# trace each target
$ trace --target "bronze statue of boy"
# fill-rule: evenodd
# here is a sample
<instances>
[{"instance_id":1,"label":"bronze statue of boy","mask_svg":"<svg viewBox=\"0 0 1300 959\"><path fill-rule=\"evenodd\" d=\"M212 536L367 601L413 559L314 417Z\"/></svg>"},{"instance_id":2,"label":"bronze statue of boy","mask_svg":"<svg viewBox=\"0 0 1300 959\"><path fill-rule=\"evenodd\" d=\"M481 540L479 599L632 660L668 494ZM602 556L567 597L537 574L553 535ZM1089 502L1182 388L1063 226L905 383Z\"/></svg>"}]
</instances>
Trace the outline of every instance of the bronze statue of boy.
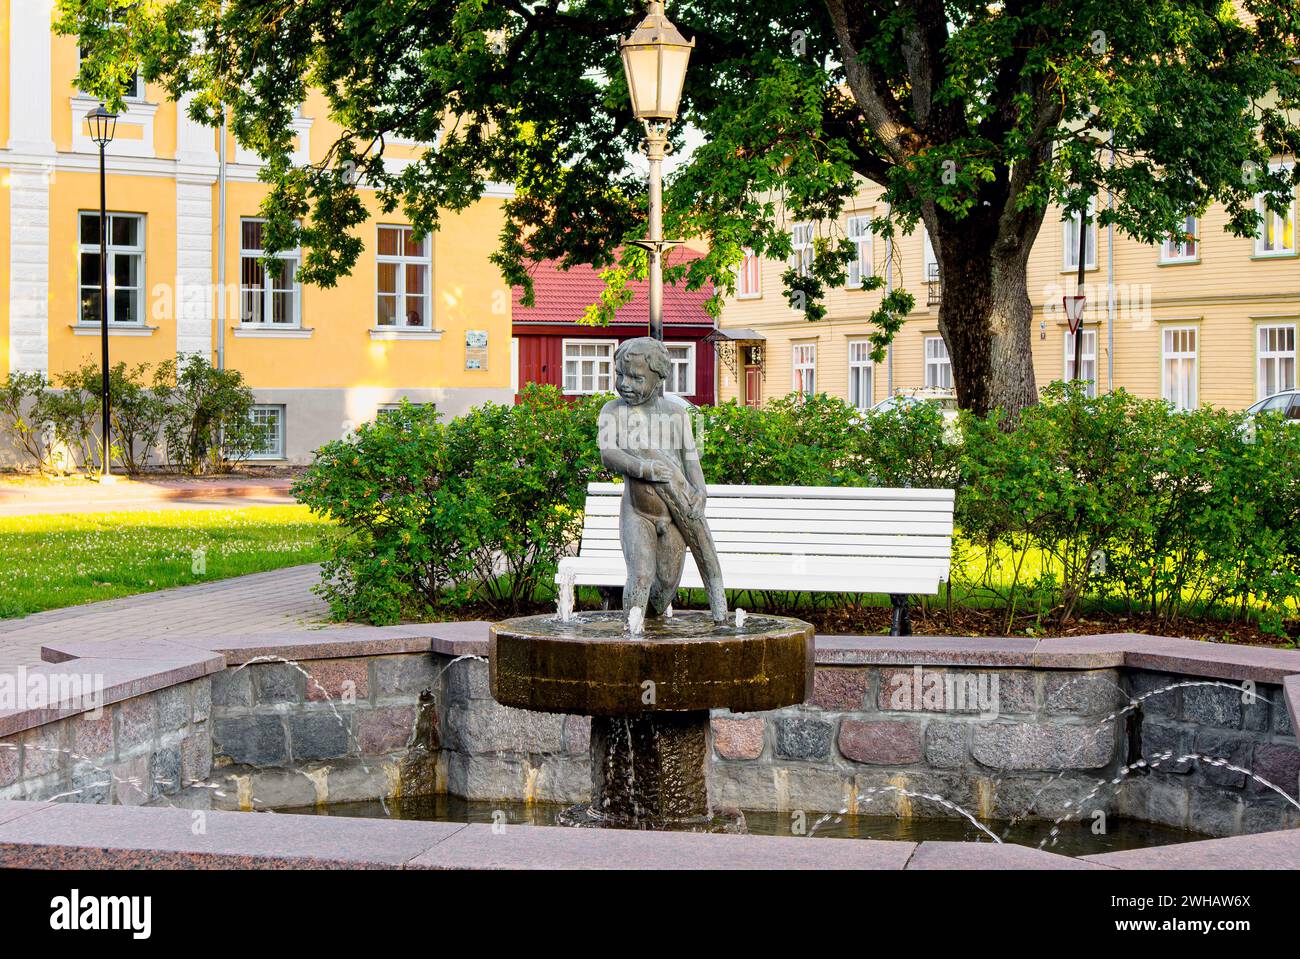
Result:
<instances>
[{"instance_id":1,"label":"bronze statue of boy","mask_svg":"<svg viewBox=\"0 0 1300 959\"><path fill-rule=\"evenodd\" d=\"M686 547L690 549L704 584L715 623L726 619L726 600L717 553L705 517L706 490L687 402L675 396L661 394L660 388L672 370L665 344L647 336L625 341L615 352L616 390L620 397L604 405L599 418L599 443L603 465L625 477L620 514L620 542L628 574L623 593L623 610L642 609L646 616L661 616L670 605L681 580Z\"/></svg>"}]
</instances>

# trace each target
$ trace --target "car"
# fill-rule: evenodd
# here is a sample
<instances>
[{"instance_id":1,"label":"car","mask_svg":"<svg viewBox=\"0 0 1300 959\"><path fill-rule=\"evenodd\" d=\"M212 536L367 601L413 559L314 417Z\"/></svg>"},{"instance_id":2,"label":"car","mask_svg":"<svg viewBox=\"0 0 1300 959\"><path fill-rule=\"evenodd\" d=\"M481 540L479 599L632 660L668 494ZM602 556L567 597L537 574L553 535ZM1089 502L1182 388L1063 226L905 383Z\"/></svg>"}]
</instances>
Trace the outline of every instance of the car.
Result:
<instances>
[{"instance_id":1,"label":"car","mask_svg":"<svg viewBox=\"0 0 1300 959\"><path fill-rule=\"evenodd\" d=\"M1270 395L1247 408L1245 421L1241 428L1247 443L1254 443L1256 436L1256 416L1262 413L1268 413L1280 415L1290 424L1300 423L1300 390L1287 390Z\"/></svg>"},{"instance_id":2,"label":"car","mask_svg":"<svg viewBox=\"0 0 1300 959\"><path fill-rule=\"evenodd\" d=\"M1247 408L1246 414L1251 417L1264 412L1270 412L1282 414L1288 421L1300 421L1300 390L1290 390L1273 394Z\"/></svg>"},{"instance_id":3,"label":"car","mask_svg":"<svg viewBox=\"0 0 1300 959\"><path fill-rule=\"evenodd\" d=\"M896 393L874 405L868 412L874 414L925 404L932 404L940 410L944 424L945 440L950 443L960 440L959 419L959 407L955 395L951 392L927 388Z\"/></svg>"}]
</instances>

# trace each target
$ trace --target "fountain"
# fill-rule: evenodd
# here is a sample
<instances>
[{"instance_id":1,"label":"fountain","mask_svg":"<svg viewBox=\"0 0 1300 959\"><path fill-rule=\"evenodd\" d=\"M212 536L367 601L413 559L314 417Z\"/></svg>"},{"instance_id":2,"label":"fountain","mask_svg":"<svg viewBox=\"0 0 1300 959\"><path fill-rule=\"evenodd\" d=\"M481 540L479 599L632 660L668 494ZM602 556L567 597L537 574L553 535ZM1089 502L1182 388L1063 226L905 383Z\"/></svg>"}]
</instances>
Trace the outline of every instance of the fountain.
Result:
<instances>
[{"instance_id":1,"label":"fountain","mask_svg":"<svg viewBox=\"0 0 1300 959\"><path fill-rule=\"evenodd\" d=\"M659 391L671 367L663 342L644 336L621 344L615 358L618 398L605 405L598 422L603 463L626 478L619 530L627 575L622 612L572 612L571 586L563 582L558 614L517 618L493 625L490 635L490 684L493 697L502 705L538 711L591 716L592 802L565 815L567 823L644 828L739 828L739 815L713 808L705 775L711 751L710 709L755 713L801 703L812 694L814 628L796 619L742 613L728 620L719 562L704 512L705 486L686 404ZM688 548L702 576L710 611L671 611Z\"/></svg>"}]
</instances>

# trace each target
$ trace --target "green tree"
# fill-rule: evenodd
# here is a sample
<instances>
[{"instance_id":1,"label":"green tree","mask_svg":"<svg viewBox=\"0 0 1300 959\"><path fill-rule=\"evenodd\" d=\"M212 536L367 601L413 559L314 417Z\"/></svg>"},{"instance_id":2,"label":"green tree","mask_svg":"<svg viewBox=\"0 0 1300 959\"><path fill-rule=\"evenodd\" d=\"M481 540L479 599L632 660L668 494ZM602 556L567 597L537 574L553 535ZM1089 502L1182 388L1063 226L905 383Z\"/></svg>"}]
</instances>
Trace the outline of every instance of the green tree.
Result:
<instances>
[{"instance_id":1,"label":"green tree","mask_svg":"<svg viewBox=\"0 0 1300 959\"><path fill-rule=\"evenodd\" d=\"M1213 201L1226 205L1229 231L1248 236L1259 224L1255 195L1279 211L1291 203L1296 173L1270 161L1296 155L1300 140L1292 114L1300 91L1297 0L1001 0L824 0L823 5L783 0L681 0L668 13L696 45L675 137L692 126L703 138L669 186L666 235L706 237L709 255L669 271L669 278L731 290L743 246L777 258L790 256L789 220L832 221L864 177L885 186L889 213L873 229L908 232L925 222L944 281L938 324L949 346L960 404L982 415L998 405L1014 413L1037 399L1030 354L1032 306L1026 283L1026 258L1054 200L1081 211L1095 195L1099 220L1145 242L1158 242ZM356 189L359 179L378 190L381 210L403 209L422 232L437 228L440 214L475 202L491 180L514 184L497 259L507 281L528 286L528 261L549 257L610 267L615 251L643 230L644 186L631 161L642 133L630 113L617 42L645 12L634 0L392 0L382 3L330 0L60 0L59 26L88 48L78 83L114 103L137 67L176 98L191 93L191 116L215 126L225 111L237 139L267 158L267 250L304 246L303 280L329 285L354 265L363 245L355 230L367 215ZM786 273L790 303L816 321L826 286L843 282L851 245L832 228L818 239L810 274ZM322 91L341 133L321 163L294 166L291 121L309 89ZM911 303L907 292L895 289L874 316L880 352ZM438 144L414 164L384 167L385 147L395 136ZM631 251L610 276L614 288L645 256Z\"/></svg>"}]
</instances>

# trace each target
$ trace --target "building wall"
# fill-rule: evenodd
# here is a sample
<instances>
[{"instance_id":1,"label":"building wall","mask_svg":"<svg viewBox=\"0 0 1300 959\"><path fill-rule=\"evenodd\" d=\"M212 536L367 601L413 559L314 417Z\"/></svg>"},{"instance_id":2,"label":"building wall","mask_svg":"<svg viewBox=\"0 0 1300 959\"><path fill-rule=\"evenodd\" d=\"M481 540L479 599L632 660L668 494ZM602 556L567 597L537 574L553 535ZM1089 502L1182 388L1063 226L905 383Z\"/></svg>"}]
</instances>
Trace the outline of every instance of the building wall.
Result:
<instances>
[{"instance_id":1,"label":"building wall","mask_svg":"<svg viewBox=\"0 0 1300 959\"><path fill-rule=\"evenodd\" d=\"M1300 262L1295 255L1258 257L1253 240L1225 234L1226 212L1213 206L1198 225L1199 258L1193 263L1161 264L1160 249L1100 229L1095 267L1085 270L1086 326L1097 333L1097 382L1102 391L1117 386L1143 397L1162 396L1162 330L1172 326L1191 326L1198 330L1198 401L1239 410L1262 396L1258 375L1257 328L1265 323L1300 324ZM729 297L718 325L724 330L752 328L765 336L764 400L789 393L793 384L792 353L796 341L817 344L817 389L848 399L847 342L870 332L868 318L880 302L884 291L830 290L826 318L811 323L785 301L781 279L785 261L761 261L761 293L754 298ZM1040 387L1065 376L1066 327L1060 297L1075 292L1077 269L1066 267L1061 211L1049 209L1031 256L1027 286L1034 309L1032 337L1035 376ZM910 235L895 237L891 283L914 294L917 305L895 338L891 360L873 369L873 400L877 402L894 392L924 386L924 338L938 335L938 307L928 305L921 226ZM868 183L836 224L819 224L820 235L844 236L846 217L862 213L886 215L879 188ZM740 374L719 363L719 400L740 399ZM872 264L882 278L890 267L883 238L873 237Z\"/></svg>"},{"instance_id":2,"label":"building wall","mask_svg":"<svg viewBox=\"0 0 1300 959\"><path fill-rule=\"evenodd\" d=\"M110 330L111 362L152 363L195 352L240 371L262 405L285 406L285 461L306 462L316 447L375 415L379 406L408 397L454 415L478 403L511 401L510 290L488 259L502 227L505 187L492 187L480 204L447 216L430 241L429 291L432 331L416 333L377 327L377 225L405 225L400 214L381 215L372 191L361 193L374 218L357 228L366 245L357 266L333 288L301 287L301 329L240 329L240 218L256 217L268 187L257 180L260 161L228 137L224 292L219 275L218 133L189 121L184 105L167 101L160 88L149 85L141 103L129 103L107 152L107 209L144 216L143 325ZM73 86L79 60L75 38L52 35L53 0L0 0L0 305L0 371L41 370L54 377L100 355L99 329L78 324L78 211L99 209L98 155L81 118L94 105ZM296 143L299 163L323 159L340 129L327 118L324 98L313 93L302 107ZM467 363L466 332L487 331L486 362ZM422 146L397 143L385 153L397 165L418 157Z\"/></svg>"},{"instance_id":3,"label":"building wall","mask_svg":"<svg viewBox=\"0 0 1300 959\"><path fill-rule=\"evenodd\" d=\"M598 340L613 339L620 342L644 334L644 328L563 326L553 327L525 324L515 326L516 352L516 384L545 383L564 389L564 341L569 340ZM703 339L712 331L712 327L701 327L689 330L667 326L664 336L666 343L693 343L695 347L695 375L693 392L684 397L696 406L715 403L715 366L713 345Z\"/></svg>"}]
</instances>

